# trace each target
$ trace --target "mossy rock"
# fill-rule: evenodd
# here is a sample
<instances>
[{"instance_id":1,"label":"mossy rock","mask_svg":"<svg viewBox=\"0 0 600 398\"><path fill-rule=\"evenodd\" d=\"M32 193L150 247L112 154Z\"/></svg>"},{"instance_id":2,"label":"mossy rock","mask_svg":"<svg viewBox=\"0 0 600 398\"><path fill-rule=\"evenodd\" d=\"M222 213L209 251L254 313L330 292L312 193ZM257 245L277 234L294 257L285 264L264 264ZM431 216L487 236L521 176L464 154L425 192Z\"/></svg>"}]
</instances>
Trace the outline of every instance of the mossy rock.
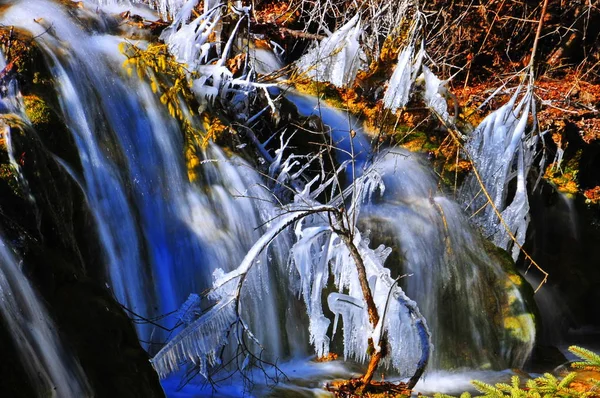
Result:
<instances>
[{"instance_id":1,"label":"mossy rock","mask_svg":"<svg viewBox=\"0 0 600 398\"><path fill-rule=\"evenodd\" d=\"M6 114L4 115L0 115L0 178L10 187L12 194L18 197L24 198L24 191L15 165L11 163L9 156L8 139L8 134L10 134L11 141L23 135L24 128L26 128L26 124L19 116L12 114ZM17 157L19 155L13 153L13 156Z\"/></svg>"},{"instance_id":2,"label":"mossy rock","mask_svg":"<svg viewBox=\"0 0 600 398\"><path fill-rule=\"evenodd\" d=\"M43 97L36 94L25 95L23 98L25 109L25 113L35 132L39 137L46 149L59 157L77 169L81 166L75 143L70 132L59 115L52 103L56 101L54 93L50 91Z\"/></svg>"},{"instance_id":3,"label":"mossy rock","mask_svg":"<svg viewBox=\"0 0 600 398\"><path fill-rule=\"evenodd\" d=\"M540 318L538 309L534 299L534 289L523 277L518 270L510 254L505 250L496 246L490 242L484 239L484 247L489 256L493 259L500 265L507 276L506 281L498 280L496 283L498 289L504 289L507 293L507 302L503 303L500 312L502 316L502 323L506 332L505 339L512 339L526 343L534 343L539 328L538 321ZM527 312L520 312L513 307L514 302L520 298L524 303ZM510 290L514 287L518 292L521 297L518 297ZM533 326L533 331L529 328Z\"/></svg>"},{"instance_id":4,"label":"mossy rock","mask_svg":"<svg viewBox=\"0 0 600 398\"><path fill-rule=\"evenodd\" d=\"M484 240L484 245L486 252L500 264L502 268L507 274L510 280L520 289L523 294L523 298L529 306L536 309L534 298L534 291L530 284L526 281L518 270L516 265L509 252L495 245L491 242L487 240Z\"/></svg>"},{"instance_id":5,"label":"mossy rock","mask_svg":"<svg viewBox=\"0 0 600 398\"><path fill-rule=\"evenodd\" d=\"M422 131L416 130L402 126L398 126L396 130L397 141L399 145L413 152L424 152L435 151L439 149L439 142L434 138Z\"/></svg>"},{"instance_id":6,"label":"mossy rock","mask_svg":"<svg viewBox=\"0 0 600 398\"><path fill-rule=\"evenodd\" d=\"M23 96L25 108L25 112L34 128L38 129L47 127L56 121L57 117L48 106L45 101L38 96L34 95Z\"/></svg>"}]
</instances>

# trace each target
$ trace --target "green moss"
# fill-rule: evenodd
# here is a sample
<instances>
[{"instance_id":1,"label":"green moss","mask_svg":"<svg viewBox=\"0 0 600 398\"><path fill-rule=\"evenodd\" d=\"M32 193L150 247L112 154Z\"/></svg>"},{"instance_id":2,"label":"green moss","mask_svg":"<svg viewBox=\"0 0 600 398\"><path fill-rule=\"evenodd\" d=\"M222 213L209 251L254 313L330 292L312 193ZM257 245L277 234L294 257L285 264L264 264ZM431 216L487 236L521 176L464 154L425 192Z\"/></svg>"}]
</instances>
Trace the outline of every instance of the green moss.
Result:
<instances>
[{"instance_id":1,"label":"green moss","mask_svg":"<svg viewBox=\"0 0 600 398\"><path fill-rule=\"evenodd\" d=\"M506 317L504 320L504 327L509 333L512 338L519 340L525 343L531 341L531 336L535 336L535 330L531 330L531 325L535 325L535 319L533 314L528 313L525 313L515 316Z\"/></svg>"},{"instance_id":2,"label":"green moss","mask_svg":"<svg viewBox=\"0 0 600 398\"><path fill-rule=\"evenodd\" d=\"M37 128L41 126L47 125L52 123L52 113L50 109L45 102L38 96L31 95L24 97L25 112L34 127Z\"/></svg>"},{"instance_id":3,"label":"green moss","mask_svg":"<svg viewBox=\"0 0 600 398\"><path fill-rule=\"evenodd\" d=\"M437 151L439 148L439 144L434 136L432 137L424 132L404 126L397 126L395 135L396 137L396 142L400 145L414 152L422 152Z\"/></svg>"},{"instance_id":4,"label":"green moss","mask_svg":"<svg viewBox=\"0 0 600 398\"><path fill-rule=\"evenodd\" d=\"M567 161L562 163L560 168L555 165L554 163L547 168L545 173L544 178L559 191L569 196L575 196L579 191L578 175L582 150L578 150L572 158Z\"/></svg>"},{"instance_id":5,"label":"green moss","mask_svg":"<svg viewBox=\"0 0 600 398\"><path fill-rule=\"evenodd\" d=\"M18 181L17 175L13 167L9 164L0 164L0 179L4 180L8 185L16 196L23 197L21 188Z\"/></svg>"}]
</instances>

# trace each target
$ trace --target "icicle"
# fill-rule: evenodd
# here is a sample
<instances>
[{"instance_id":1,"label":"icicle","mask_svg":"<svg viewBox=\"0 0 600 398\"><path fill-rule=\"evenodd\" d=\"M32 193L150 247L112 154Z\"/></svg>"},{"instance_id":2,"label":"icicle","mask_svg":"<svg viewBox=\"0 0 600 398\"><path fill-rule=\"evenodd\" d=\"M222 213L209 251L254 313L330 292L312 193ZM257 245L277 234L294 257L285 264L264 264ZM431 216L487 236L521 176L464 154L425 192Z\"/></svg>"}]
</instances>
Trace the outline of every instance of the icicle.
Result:
<instances>
[{"instance_id":1,"label":"icicle","mask_svg":"<svg viewBox=\"0 0 600 398\"><path fill-rule=\"evenodd\" d=\"M370 202L372 199L375 192L379 190L379 196L383 196L385 189L385 185L383 181L383 176L381 172L377 168L373 167L367 170L360 179L356 180L360 184L359 188L360 198L360 202Z\"/></svg>"},{"instance_id":2,"label":"icicle","mask_svg":"<svg viewBox=\"0 0 600 398\"><path fill-rule=\"evenodd\" d=\"M484 231L486 235L492 237L495 244L512 252L513 259L517 259L520 249L524 242L529 218L528 214L529 208L526 184L527 177L536 153L537 137L533 135L533 129L528 129L527 124L533 110L533 85L529 84L525 92L519 87L508 102L485 118L468 139L466 148L479 174L479 179L473 174L467 180L460 195L474 216L474 220ZM504 222L501 221L485 195L476 193L481 191L481 182L485 183L485 188L498 212L499 211ZM516 177L516 190L512 199L508 200L509 185ZM522 92L522 97L517 104L517 101Z\"/></svg>"},{"instance_id":3,"label":"icicle","mask_svg":"<svg viewBox=\"0 0 600 398\"><path fill-rule=\"evenodd\" d=\"M339 315L341 316L344 324L344 331L343 335L344 347L344 358L346 359L357 352L364 351L367 347L367 341L365 334L362 337L350 331L362 331L363 326L369 325L369 322L366 309L365 308L364 301L348 295L337 293L330 293L327 300L328 306L335 316L332 334L334 337L337 327Z\"/></svg>"},{"instance_id":4,"label":"icicle","mask_svg":"<svg viewBox=\"0 0 600 398\"><path fill-rule=\"evenodd\" d=\"M405 106L409 100L412 86L417 78L421 65L424 52L424 46L423 42L419 51L416 55L414 43L411 42L399 53L397 65L391 77L383 99L384 107L390 109L395 112Z\"/></svg>"},{"instance_id":5,"label":"icicle","mask_svg":"<svg viewBox=\"0 0 600 398\"><path fill-rule=\"evenodd\" d=\"M219 302L182 331L152 358L151 362L161 379L178 370L182 365L191 361L197 366L200 374L207 378L209 368L217 363L220 349L228 342L228 333L233 323L238 319L235 309L235 301L233 296Z\"/></svg>"},{"instance_id":6,"label":"icicle","mask_svg":"<svg viewBox=\"0 0 600 398\"><path fill-rule=\"evenodd\" d=\"M423 65L422 67L425 86L425 90L423 94L423 98L427 107L434 111L440 118L446 122L450 122L450 117L447 108L446 98L442 95L442 91L446 89L443 87L448 81L442 81L433 74L427 66Z\"/></svg>"},{"instance_id":7,"label":"icicle","mask_svg":"<svg viewBox=\"0 0 600 398\"><path fill-rule=\"evenodd\" d=\"M177 318L187 326L189 325L200 316L202 312L201 305L201 298L196 294L192 293L180 308L177 314Z\"/></svg>"},{"instance_id":8,"label":"icicle","mask_svg":"<svg viewBox=\"0 0 600 398\"><path fill-rule=\"evenodd\" d=\"M306 305L309 318L310 343L314 346L318 356L328 355L329 350L329 339L326 335L330 322L323 314L321 298L321 292L326 287L329 276L327 260L328 249L327 245L330 227L323 219L328 219L318 215L313 215L296 224L295 232L298 240L291 250L290 255L290 263L294 265L300 278L299 290Z\"/></svg>"},{"instance_id":9,"label":"icicle","mask_svg":"<svg viewBox=\"0 0 600 398\"><path fill-rule=\"evenodd\" d=\"M359 40L362 33L360 21L360 15L357 14L349 21L329 37L325 39L301 58L297 64L298 69L308 77L316 81L323 82L329 82L338 87L345 87L351 85L354 81L357 75L358 71L366 65L364 53L360 47Z\"/></svg>"}]
</instances>

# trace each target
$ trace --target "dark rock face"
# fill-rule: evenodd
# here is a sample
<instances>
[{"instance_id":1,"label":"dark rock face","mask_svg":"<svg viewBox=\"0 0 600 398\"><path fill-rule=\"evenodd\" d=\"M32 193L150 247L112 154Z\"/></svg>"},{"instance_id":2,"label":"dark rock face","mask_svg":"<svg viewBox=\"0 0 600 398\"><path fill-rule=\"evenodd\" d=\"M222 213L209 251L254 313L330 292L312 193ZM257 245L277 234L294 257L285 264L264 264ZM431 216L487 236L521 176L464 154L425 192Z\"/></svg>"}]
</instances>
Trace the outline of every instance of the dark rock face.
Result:
<instances>
[{"instance_id":1,"label":"dark rock face","mask_svg":"<svg viewBox=\"0 0 600 398\"><path fill-rule=\"evenodd\" d=\"M534 259L550 274L548 282L536 295L536 300L540 301L544 334L543 337L547 344L557 344L566 339L568 333L587 327L600 328L600 307L594 304L600 302L600 292L596 285L600 277L600 211L597 205L587 205L581 195L571 199L557 192L549 185L543 183L541 189L532 195L531 215L532 219L527 247Z\"/></svg>"},{"instance_id":2,"label":"dark rock face","mask_svg":"<svg viewBox=\"0 0 600 398\"><path fill-rule=\"evenodd\" d=\"M11 125L14 153L20 154L19 161L26 184L14 184L15 175L10 172L0 182L0 222L3 226L5 238L19 253L23 260L23 269L42 299L58 329L65 347L81 365L96 397L158 397L164 395L156 374L151 368L147 355L140 345L131 322L105 285L102 254L98 242L94 221L80 188L46 148L44 140L51 140L50 146L58 148L65 157L76 158L68 133L53 114L51 123L46 121L39 131L8 117L3 120ZM0 354L3 358L0 378L11 382L0 383L0 396L29 397L36 395L28 388L27 376L20 365L17 351L13 347L8 331L0 326ZM2 153L2 163L7 164L6 153Z\"/></svg>"}]
</instances>

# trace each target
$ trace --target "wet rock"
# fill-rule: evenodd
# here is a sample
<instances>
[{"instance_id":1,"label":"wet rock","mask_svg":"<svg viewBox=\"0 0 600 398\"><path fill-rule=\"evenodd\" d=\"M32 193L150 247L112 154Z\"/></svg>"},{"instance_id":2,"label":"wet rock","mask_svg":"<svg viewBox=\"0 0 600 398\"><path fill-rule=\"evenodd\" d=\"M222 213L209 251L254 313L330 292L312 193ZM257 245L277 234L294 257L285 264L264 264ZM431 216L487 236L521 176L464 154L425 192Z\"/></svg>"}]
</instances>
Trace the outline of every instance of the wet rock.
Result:
<instances>
[{"instance_id":1,"label":"wet rock","mask_svg":"<svg viewBox=\"0 0 600 398\"><path fill-rule=\"evenodd\" d=\"M96 397L159 397L163 395L158 379L138 341L131 321L106 287L103 268L103 256L97 242L95 222L79 187L58 163L37 134L27 123L12 123L11 134L15 153L24 153L20 163L23 179L17 192L9 183L15 175L0 179L0 206L5 235L23 258L24 271L43 299L58 328L67 349L82 366ZM63 144L62 153L75 153L68 145L70 140L51 137L68 137L68 133L61 126L39 98L28 98L31 123L36 125L49 141ZM19 360L4 339L0 345L0 353L4 353L16 363L15 369L1 375L3 380L11 374L10 380L23 380L23 375L18 370ZM11 385L6 396L33 396L13 394Z\"/></svg>"}]
</instances>

